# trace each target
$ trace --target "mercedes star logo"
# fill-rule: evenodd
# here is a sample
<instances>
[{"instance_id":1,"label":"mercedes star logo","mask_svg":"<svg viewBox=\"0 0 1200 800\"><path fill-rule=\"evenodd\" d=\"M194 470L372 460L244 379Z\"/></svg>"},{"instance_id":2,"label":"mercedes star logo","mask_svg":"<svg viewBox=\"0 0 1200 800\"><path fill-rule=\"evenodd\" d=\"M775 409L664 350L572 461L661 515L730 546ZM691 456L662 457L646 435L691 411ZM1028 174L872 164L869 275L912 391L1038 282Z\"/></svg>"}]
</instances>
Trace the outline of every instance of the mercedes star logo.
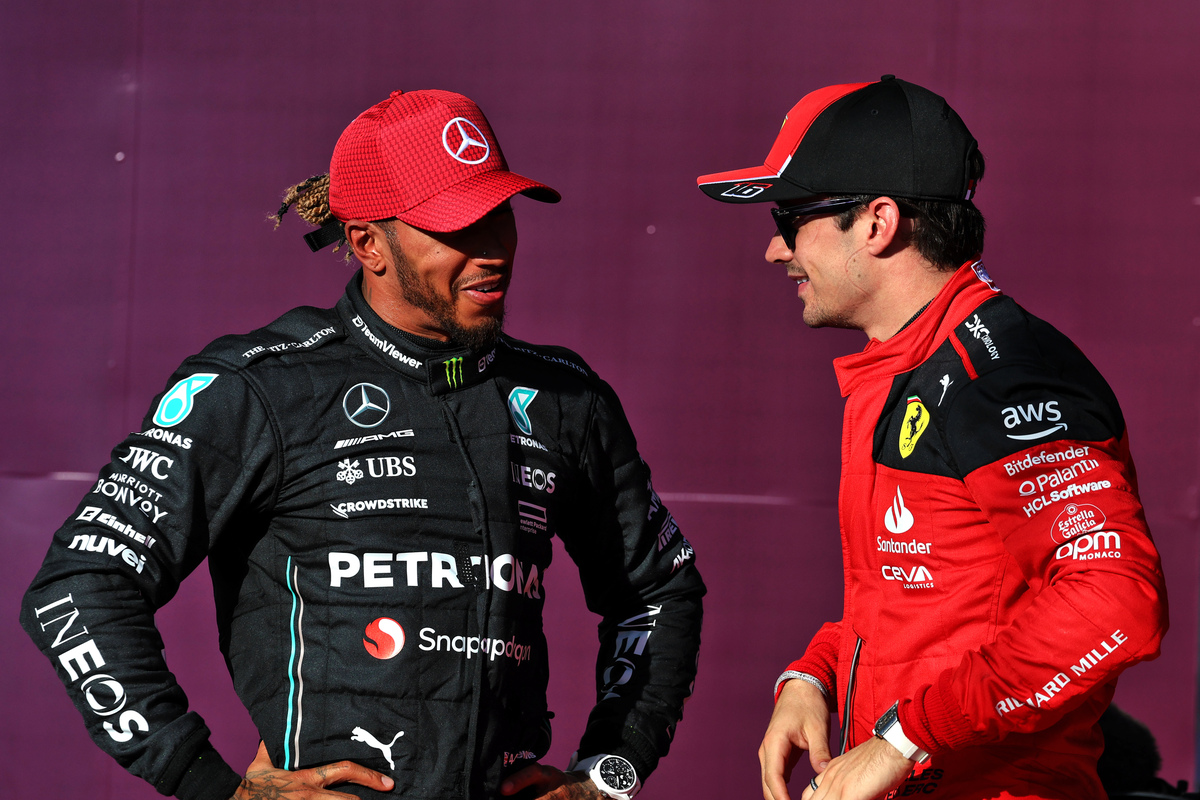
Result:
<instances>
[{"instance_id":1,"label":"mercedes star logo","mask_svg":"<svg viewBox=\"0 0 1200 800\"><path fill-rule=\"evenodd\" d=\"M343 401L343 409L347 419L357 426L364 428L371 428L377 426L384 421L390 411L390 399L386 391L379 387L368 383L359 383L350 389L346 394Z\"/></svg>"},{"instance_id":2,"label":"mercedes star logo","mask_svg":"<svg viewBox=\"0 0 1200 800\"><path fill-rule=\"evenodd\" d=\"M443 129L442 140L444 148L453 158L462 163L470 165L478 164L486 160L490 154L490 147L487 138L475 124L463 117L456 117L448 122Z\"/></svg>"}]
</instances>

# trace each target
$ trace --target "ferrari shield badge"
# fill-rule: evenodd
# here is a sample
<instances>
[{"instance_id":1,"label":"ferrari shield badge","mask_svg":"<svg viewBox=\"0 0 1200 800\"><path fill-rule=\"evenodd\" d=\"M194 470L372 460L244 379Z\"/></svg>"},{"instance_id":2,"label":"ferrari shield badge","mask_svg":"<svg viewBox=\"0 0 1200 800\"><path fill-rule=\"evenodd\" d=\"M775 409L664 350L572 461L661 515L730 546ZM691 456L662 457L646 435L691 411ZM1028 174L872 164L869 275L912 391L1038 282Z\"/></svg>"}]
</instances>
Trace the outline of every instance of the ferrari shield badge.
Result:
<instances>
[{"instance_id":1,"label":"ferrari shield badge","mask_svg":"<svg viewBox=\"0 0 1200 800\"><path fill-rule=\"evenodd\" d=\"M899 451L903 459L909 457L912 453L919 439L927 427L929 420L929 413L917 395L907 397L907 404L899 439Z\"/></svg>"}]
</instances>

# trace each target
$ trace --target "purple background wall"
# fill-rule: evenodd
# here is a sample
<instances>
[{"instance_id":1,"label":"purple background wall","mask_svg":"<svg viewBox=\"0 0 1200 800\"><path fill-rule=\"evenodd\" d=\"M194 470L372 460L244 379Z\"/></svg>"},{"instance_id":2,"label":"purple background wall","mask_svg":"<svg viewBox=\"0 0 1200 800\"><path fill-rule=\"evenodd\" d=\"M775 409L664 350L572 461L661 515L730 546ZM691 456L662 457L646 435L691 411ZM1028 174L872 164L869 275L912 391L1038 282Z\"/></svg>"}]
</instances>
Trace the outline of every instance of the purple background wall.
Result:
<instances>
[{"instance_id":1,"label":"purple background wall","mask_svg":"<svg viewBox=\"0 0 1200 800\"><path fill-rule=\"evenodd\" d=\"M1165 559L1174 621L1162 657L1123 676L1116 700L1158 735L1168 780L1192 776L1196 662L1200 305L1196 257L1200 194L1197 31L1200 7L1191 0L965 3L925 0L896 4L659 0L639 3L209 2L185 4L116 0L6 4L0 32L0 160L9 255L0 271L3 394L0 413L0 584L0 747L10 764L4 792L51 797L155 797L92 747L49 667L16 626L16 605L56 528L176 364L218 334L255 328L296 304L332 305L351 270L333 255L308 253L294 218L275 233L265 221L286 185L325 169L337 134L356 114L395 88L452 88L474 97L487 112L515 168L558 187L566 199L556 208L518 201L521 242L509 329L521 338L575 347L618 389L667 500L694 545L711 588L700 675L672 754L649 784L647 797L758 796L757 743L770 712L772 680L823 620L840 614L840 558L835 517L840 401L829 360L864 344L859 333L806 330L790 282L760 259L771 226L764 209L718 206L695 190L696 174L759 163L787 108L813 87L894 73L944 93L979 138L990 165L978 199L990 223L987 263L1001 287L1071 336L1107 376L1124 405L1149 519ZM217 654L207 578L202 569L160 617L170 660L229 761L240 768L252 757L256 740ZM552 761L562 765L577 740L590 699L595 636L568 560L560 554L548 606L558 726Z\"/></svg>"}]
</instances>

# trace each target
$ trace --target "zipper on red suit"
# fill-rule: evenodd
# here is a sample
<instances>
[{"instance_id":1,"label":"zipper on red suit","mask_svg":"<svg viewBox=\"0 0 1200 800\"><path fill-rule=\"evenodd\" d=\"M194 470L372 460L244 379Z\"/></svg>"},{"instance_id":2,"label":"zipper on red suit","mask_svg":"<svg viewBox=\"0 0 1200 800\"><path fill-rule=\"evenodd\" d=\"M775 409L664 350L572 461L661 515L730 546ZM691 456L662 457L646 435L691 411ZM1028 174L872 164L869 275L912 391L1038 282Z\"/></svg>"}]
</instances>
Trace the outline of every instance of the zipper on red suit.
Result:
<instances>
[{"instance_id":1,"label":"zipper on red suit","mask_svg":"<svg viewBox=\"0 0 1200 800\"><path fill-rule=\"evenodd\" d=\"M839 754L844 754L852 745L850 741L850 730L853 723L853 704L856 676L861 651L864 641L861 637L857 637L856 644L850 667L849 675L843 712L841 718L841 740Z\"/></svg>"}]
</instances>

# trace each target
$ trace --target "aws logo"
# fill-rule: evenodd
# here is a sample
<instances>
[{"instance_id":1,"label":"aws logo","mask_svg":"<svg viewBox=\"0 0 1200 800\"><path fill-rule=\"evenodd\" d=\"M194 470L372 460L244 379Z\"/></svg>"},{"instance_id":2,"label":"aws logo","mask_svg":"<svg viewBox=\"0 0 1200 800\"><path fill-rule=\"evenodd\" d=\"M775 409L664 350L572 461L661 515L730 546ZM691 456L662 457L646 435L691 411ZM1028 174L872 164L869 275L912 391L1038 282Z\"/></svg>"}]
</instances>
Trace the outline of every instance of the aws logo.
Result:
<instances>
[{"instance_id":1,"label":"aws logo","mask_svg":"<svg viewBox=\"0 0 1200 800\"><path fill-rule=\"evenodd\" d=\"M918 396L914 395L908 398L898 444L902 458L907 458L912 454L919 439L928 426L929 420L929 413Z\"/></svg>"},{"instance_id":2,"label":"aws logo","mask_svg":"<svg viewBox=\"0 0 1200 800\"><path fill-rule=\"evenodd\" d=\"M1067 423L1060 422L1062 415L1056 399L1022 406L1012 406L1004 408L1001 413L1005 428L1011 430L1027 423L1035 423L1037 427L1044 427L1039 431L1020 434L1014 433L1006 434L1008 439L1027 441L1044 438L1060 430L1068 430Z\"/></svg>"}]
</instances>

